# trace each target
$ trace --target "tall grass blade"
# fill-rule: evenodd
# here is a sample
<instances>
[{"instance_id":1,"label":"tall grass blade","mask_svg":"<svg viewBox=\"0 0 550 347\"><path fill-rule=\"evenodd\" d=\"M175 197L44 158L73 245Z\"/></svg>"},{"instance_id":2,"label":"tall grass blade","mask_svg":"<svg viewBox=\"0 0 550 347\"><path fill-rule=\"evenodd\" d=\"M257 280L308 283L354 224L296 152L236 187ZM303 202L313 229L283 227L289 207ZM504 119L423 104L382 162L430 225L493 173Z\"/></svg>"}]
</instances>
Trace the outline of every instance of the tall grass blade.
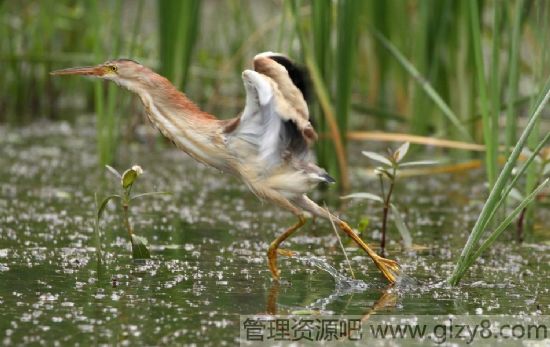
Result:
<instances>
[{"instance_id":1,"label":"tall grass blade","mask_svg":"<svg viewBox=\"0 0 550 347\"><path fill-rule=\"evenodd\" d=\"M179 88L183 89L187 80L193 48L195 44L197 35L200 15L200 8L201 2L198 0L187 0L183 1L175 0L159 0L158 5L161 72Z\"/></svg>"},{"instance_id":2,"label":"tall grass blade","mask_svg":"<svg viewBox=\"0 0 550 347\"><path fill-rule=\"evenodd\" d=\"M469 6L470 21L472 37L472 42L474 54L476 79L477 83L477 92L479 96L478 101L482 117L484 142L486 146L485 158L487 175L489 186L493 187L496 179L497 167L497 149L492 145L494 144L493 137L498 135L497 124L493 124L493 118L491 117L490 100L488 93L488 89L486 80L481 39L481 34L479 12L479 4L477 0L470 0L468 4Z\"/></svg>"},{"instance_id":3,"label":"tall grass blade","mask_svg":"<svg viewBox=\"0 0 550 347\"><path fill-rule=\"evenodd\" d=\"M537 38L540 43L540 52L537 56L535 73L537 83L539 83L540 76L545 76L547 72L546 68L549 62L548 57L548 38L549 23L548 16L550 16L550 7L547 1L539 1L535 3L536 11L539 15L535 21L537 29L535 32L537 33ZM540 174L535 166L531 166L527 171L527 178L525 184L525 194L532 191L538 183ZM534 203L527 206L524 219L526 221L525 228L528 231L532 231L533 227L533 222L535 214L535 203ZM528 145L531 149L537 144L539 137L541 125L539 120L535 125L534 130L528 140Z\"/></svg>"},{"instance_id":4,"label":"tall grass blade","mask_svg":"<svg viewBox=\"0 0 550 347\"><path fill-rule=\"evenodd\" d=\"M100 165L110 164L109 157L109 150L107 142L106 116L105 105L104 82L100 80L96 80L94 83L94 108L96 116L96 132L97 144L98 158ZM101 42L101 37L102 19L99 0L95 0L92 4L92 19L95 30L93 49L94 59L97 61L102 61L103 52Z\"/></svg>"},{"instance_id":5,"label":"tall grass blade","mask_svg":"<svg viewBox=\"0 0 550 347\"><path fill-rule=\"evenodd\" d=\"M489 139L485 139L485 143L491 142L489 147L488 145L486 154L490 157L492 167L495 171L492 176L493 181L489 180L490 188L496 177L498 169L499 141L499 117L501 105L500 96L501 88L500 65L501 31L502 6L496 5L494 7L493 26L493 33L491 61L491 70L489 94L490 98L490 121L491 131Z\"/></svg>"},{"instance_id":6,"label":"tall grass blade","mask_svg":"<svg viewBox=\"0 0 550 347\"><path fill-rule=\"evenodd\" d=\"M322 79L329 85L331 80L331 70L329 69L332 56L331 36L332 30L332 0L315 0L311 2L311 18L312 50ZM336 180L340 180L340 175L334 147L330 139L325 139L321 138L316 145L316 149L317 159L320 165L333 175ZM321 107L317 101L312 108L312 115L317 123L316 127L319 133L326 133L330 131L325 116Z\"/></svg>"},{"instance_id":7,"label":"tall grass blade","mask_svg":"<svg viewBox=\"0 0 550 347\"><path fill-rule=\"evenodd\" d=\"M345 145L346 140L345 136L348 126L348 119L350 115L352 88L354 79L354 72L357 50L357 41L359 17L361 10L362 1L352 0L338 0L337 25L336 62L335 66L336 74L335 78L336 82L335 101L335 110L341 137Z\"/></svg>"},{"instance_id":8,"label":"tall grass blade","mask_svg":"<svg viewBox=\"0 0 550 347\"><path fill-rule=\"evenodd\" d=\"M385 37L379 31L374 31L375 36L382 44L398 61L415 80L426 93L439 108L442 112L466 139L472 140L471 135L466 130L456 115L431 85L419 72L409 60Z\"/></svg>"},{"instance_id":9,"label":"tall grass blade","mask_svg":"<svg viewBox=\"0 0 550 347\"><path fill-rule=\"evenodd\" d=\"M100 164L112 163L114 162L116 150L118 146L119 124L119 115L121 112L117 112L116 106L119 106L118 100L119 90L118 86L111 83L106 84L107 92L106 113L105 117L106 121L106 136L104 146L104 161ZM111 52L110 56L118 57L120 53L122 44L122 39L121 30L122 32L121 22L117 20L122 14L123 2L115 2L114 4L112 26L110 31L113 36Z\"/></svg>"},{"instance_id":10,"label":"tall grass blade","mask_svg":"<svg viewBox=\"0 0 550 347\"><path fill-rule=\"evenodd\" d=\"M437 147L457 149L469 151L475 151L482 152L485 150L485 146L468 142L463 142L424 136L412 135L404 133L395 133L376 131L368 132L352 131L347 134L347 139L355 141L374 141L397 142L401 142L405 141L414 144L418 144Z\"/></svg>"},{"instance_id":11,"label":"tall grass blade","mask_svg":"<svg viewBox=\"0 0 550 347\"><path fill-rule=\"evenodd\" d=\"M522 10L524 6L524 0L516 0L512 25L512 29L511 42L509 56L509 71L508 94L507 96L508 100L506 116L505 141L506 151L509 152L515 142L516 136L517 119L516 114L516 106L514 103L518 96L519 80L519 51L522 23Z\"/></svg>"}]
</instances>

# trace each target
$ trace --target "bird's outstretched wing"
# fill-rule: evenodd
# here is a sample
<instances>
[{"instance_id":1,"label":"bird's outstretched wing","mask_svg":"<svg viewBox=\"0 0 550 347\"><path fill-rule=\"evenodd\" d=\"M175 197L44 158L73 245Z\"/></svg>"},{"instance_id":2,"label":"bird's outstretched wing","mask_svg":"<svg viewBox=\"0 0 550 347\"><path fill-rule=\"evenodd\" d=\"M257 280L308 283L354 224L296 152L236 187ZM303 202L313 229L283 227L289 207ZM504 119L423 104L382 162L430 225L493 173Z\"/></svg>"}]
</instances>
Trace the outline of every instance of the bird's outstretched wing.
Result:
<instances>
[{"instance_id":1,"label":"bird's outstretched wing","mask_svg":"<svg viewBox=\"0 0 550 347\"><path fill-rule=\"evenodd\" d=\"M309 120L308 108L298 81L293 80L289 72L292 68L291 62L286 57L268 52L255 56L254 63L254 70L245 70L242 76L246 91L246 106L238 122L233 124L229 135L237 137L256 147L260 160L269 166L276 165L290 156L294 159L305 160L309 153L309 146L318 138Z\"/></svg>"}]
</instances>

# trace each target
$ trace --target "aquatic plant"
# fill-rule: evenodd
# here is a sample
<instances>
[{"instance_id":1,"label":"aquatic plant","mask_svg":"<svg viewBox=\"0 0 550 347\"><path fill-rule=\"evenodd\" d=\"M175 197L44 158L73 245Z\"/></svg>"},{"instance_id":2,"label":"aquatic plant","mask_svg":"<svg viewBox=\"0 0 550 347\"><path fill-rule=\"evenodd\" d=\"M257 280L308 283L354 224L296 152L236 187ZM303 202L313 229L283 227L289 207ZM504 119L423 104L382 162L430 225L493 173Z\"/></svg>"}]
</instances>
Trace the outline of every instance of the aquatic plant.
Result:
<instances>
[{"instance_id":1,"label":"aquatic plant","mask_svg":"<svg viewBox=\"0 0 550 347\"><path fill-rule=\"evenodd\" d=\"M516 175L512 179L512 172L517 163L521 153L542 114L544 108L550 98L550 79L548 79L530 113L529 121L509 156L492 189L472 230L455 267L453 272L448 280L450 284L457 285L468 269L483 252L489 248L523 210L543 189L550 179L547 178L530 192L512 212L508 213L506 217L489 235L480 245L479 243L486 231L494 221L496 213L507 199L518 180L534 160L536 156L550 139L550 133L546 134L526 160L517 171Z\"/></svg>"},{"instance_id":2,"label":"aquatic plant","mask_svg":"<svg viewBox=\"0 0 550 347\"><path fill-rule=\"evenodd\" d=\"M150 253L148 247L146 238L136 235L130 221L129 212L131 202L142 197L169 193L165 192L149 192L133 195L131 194L132 188L136 180L143 172L141 166L135 165L121 174L111 166L106 165L107 170L114 175L120 182L121 190L119 194L112 194L104 198L100 204L97 204L97 197L96 200L97 209L96 218L96 233L98 258L101 259L101 248L99 222L106 207L110 201L115 200L119 201L122 214L122 218L124 226L127 231L132 250L132 255L133 259L146 259L150 258Z\"/></svg>"},{"instance_id":3,"label":"aquatic plant","mask_svg":"<svg viewBox=\"0 0 550 347\"><path fill-rule=\"evenodd\" d=\"M363 151L362 154L374 161L383 165L378 167L374 170L379 180L380 185L381 195L378 195L366 192L361 192L343 196L342 199L367 199L383 204L381 234L382 234L380 247L383 251L385 247L387 223L390 209L393 217L393 221L403 240L405 249L412 247L412 239L408 228L399 210L396 205L392 203L392 198L398 175L400 169L404 167L409 167L425 165L432 165L436 163L435 161L420 161L402 162L409 149L410 143L406 142L394 151L388 150L387 155L383 155L369 151Z\"/></svg>"}]
</instances>

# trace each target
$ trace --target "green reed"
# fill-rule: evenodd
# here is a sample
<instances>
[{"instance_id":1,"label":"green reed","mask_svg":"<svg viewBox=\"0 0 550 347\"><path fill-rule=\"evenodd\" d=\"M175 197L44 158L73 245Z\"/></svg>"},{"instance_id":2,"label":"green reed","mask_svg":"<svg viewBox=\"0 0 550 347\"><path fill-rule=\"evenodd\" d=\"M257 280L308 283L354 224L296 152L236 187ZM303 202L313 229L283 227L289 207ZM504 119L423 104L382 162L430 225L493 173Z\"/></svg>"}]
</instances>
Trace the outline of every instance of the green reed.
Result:
<instances>
[{"instance_id":1,"label":"green reed","mask_svg":"<svg viewBox=\"0 0 550 347\"><path fill-rule=\"evenodd\" d=\"M161 73L168 78L179 88L183 88L188 78L188 74L193 50L198 32L201 1L197 0L188 0L184 1L174 0L158 0L159 41Z\"/></svg>"},{"instance_id":2,"label":"green reed","mask_svg":"<svg viewBox=\"0 0 550 347\"><path fill-rule=\"evenodd\" d=\"M362 11L362 1L352 0L339 0L337 8L336 43L335 52L335 93L333 98L341 136L345 146L351 107L352 87L354 86L355 68L357 60L358 29L359 17Z\"/></svg>"},{"instance_id":3,"label":"green reed","mask_svg":"<svg viewBox=\"0 0 550 347\"><path fill-rule=\"evenodd\" d=\"M327 83L331 83L330 65L333 60L331 42L330 38L333 28L333 22L332 18L333 10L331 0L311 1L311 29L313 52L321 78ZM319 164L329 172L339 181L339 173L334 148L330 139L321 138L316 145L317 156ZM317 124L316 125L318 133L329 133L328 125L319 103L313 103L311 113Z\"/></svg>"},{"instance_id":4,"label":"green reed","mask_svg":"<svg viewBox=\"0 0 550 347\"><path fill-rule=\"evenodd\" d=\"M535 66L536 75L539 76L537 82L541 84L542 76L547 76L550 72L549 66L550 60L550 55L548 52L548 44L550 24L548 18L550 14L550 7L547 2L540 1L535 4L534 13L536 13L536 24L535 35L540 43L539 52ZM534 190L537 185L544 178L534 165L528 168L524 191L524 195ZM531 231L534 221L536 202L527 206L524 217L525 221L526 231ZM530 149L534 149L539 141L540 135L541 122L539 118L535 125L535 129L528 140L528 145ZM524 231L520 228L517 232L521 233Z\"/></svg>"},{"instance_id":5,"label":"green reed","mask_svg":"<svg viewBox=\"0 0 550 347\"><path fill-rule=\"evenodd\" d=\"M510 60L508 69L509 73L508 94L506 118L505 137L505 145L506 151L508 154L510 150L515 142L516 138L517 109L513 103L517 98L519 86L519 63L520 43L522 24L522 14L524 6L524 0L517 0L513 9L512 23L510 29L511 42L509 52L509 58Z\"/></svg>"}]
</instances>

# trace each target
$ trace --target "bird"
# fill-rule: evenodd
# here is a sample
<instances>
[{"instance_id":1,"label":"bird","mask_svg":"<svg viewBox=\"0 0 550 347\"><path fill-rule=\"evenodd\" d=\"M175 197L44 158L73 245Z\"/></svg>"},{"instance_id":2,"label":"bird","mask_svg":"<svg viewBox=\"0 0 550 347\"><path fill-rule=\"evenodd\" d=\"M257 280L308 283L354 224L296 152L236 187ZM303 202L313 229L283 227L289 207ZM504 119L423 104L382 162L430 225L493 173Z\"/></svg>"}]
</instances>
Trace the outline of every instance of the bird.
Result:
<instances>
[{"instance_id":1,"label":"bird","mask_svg":"<svg viewBox=\"0 0 550 347\"><path fill-rule=\"evenodd\" d=\"M396 261L384 258L371 249L346 222L311 200L308 195L320 182L333 183L334 179L323 169L316 165L311 148L318 136L311 123L307 102L304 70L288 57L282 53L264 52L253 57L252 68L242 71L242 79L246 95L244 109L239 115L228 119L220 119L204 111L168 80L151 69L131 59L114 59L98 65L70 68L52 71L50 75L80 75L111 81L137 95L143 104L147 117L153 125L178 148L196 160L238 178L260 199L270 202L295 215L298 221L288 228L271 243L267 250L267 264L274 280L279 282L281 273L277 265L278 255L293 256L294 252L278 247L289 237L304 225L308 217L320 217L332 221L368 254L382 274L391 283L396 282L401 269Z\"/></svg>"}]
</instances>

